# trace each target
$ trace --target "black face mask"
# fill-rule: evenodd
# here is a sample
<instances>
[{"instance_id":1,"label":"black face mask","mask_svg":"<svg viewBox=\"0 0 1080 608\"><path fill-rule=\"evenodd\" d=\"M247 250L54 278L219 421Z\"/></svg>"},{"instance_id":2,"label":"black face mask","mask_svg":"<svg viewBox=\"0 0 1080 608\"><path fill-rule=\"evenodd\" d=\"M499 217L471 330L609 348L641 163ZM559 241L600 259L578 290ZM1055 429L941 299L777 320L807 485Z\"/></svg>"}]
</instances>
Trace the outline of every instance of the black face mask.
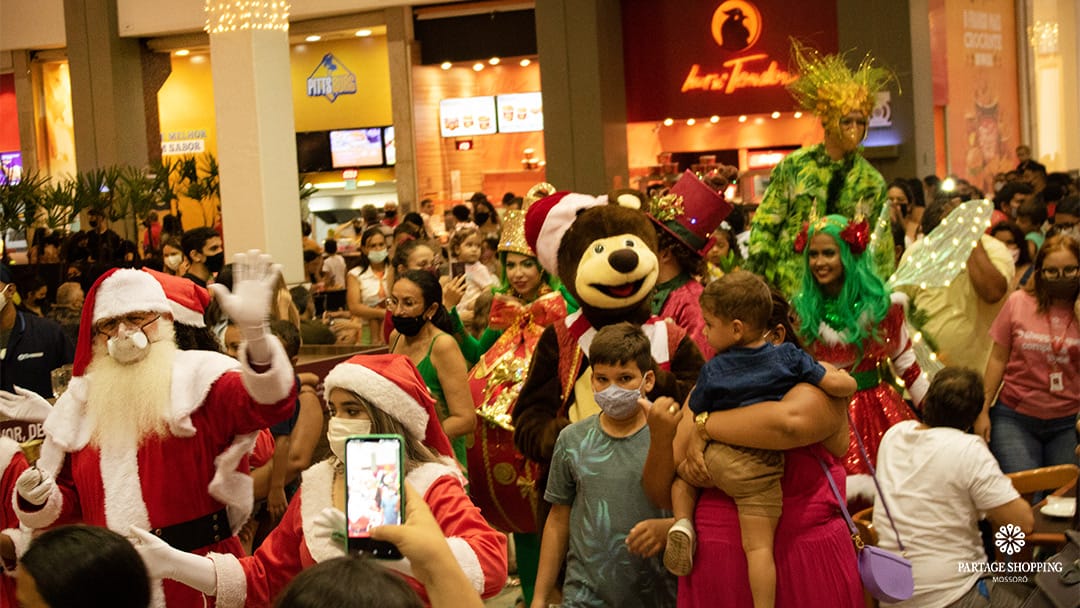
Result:
<instances>
[{"instance_id":1,"label":"black face mask","mask_svg":"<svg viewBox=\"0 0 1080 608\"><path fill-rule=\"evenodd\" d=\"M208 270L213 273L220 272L224 265L224 252L220 252L216 254L207 256L205 261L205 265Z\"/></svg>"},{"instance_id":2,"label":"black face mask","mask_svg":"<svg viewBox=\"0 0 1080 608\"><path fill-rule=\"evenodd\" d=\"M88 223L91 228L95 228L99 226L99 221L93 219L88 221Z\"/></svg>"},{"instance_id":3,"label":"black face mask","mask_svg":"<svg viewBox=\"0 0 1080 608\"><path fill-rule=\"evenodd\" d=\"M384 216L387 218L392 218L396 217L397 213L395 210L389 210L385 211Z\"/></svg>"},{"instance_id":4,"label":"black face mask","mask_svg":"<svg viewBox=\"0 0 1080 608\"><path fill-rule=\"evenodd\" d=\"M391 318L394 328L401 334L405 336L410 337L417 335L428 321L422 315L418 316L403 316L393 315Z\"/></svg>"},{"instance_id":5,"label":"black face mask","mask_svg":"<svg viewBox=\"0 0 1080 608\"><path fill-rule=\"evenodd\" d=\"M477 225L482 225L486 223L490 218L490 214L486 212L480 212L475 214L474 218Z\"/></svg>"},{"instance_id":6,"label":"black face mask","mask_svg":"<svg viewBox=\"0 0 1080 608\"><path fill-rule=\"evenodd\" d=\"M1080 281L1076 278L1061 278L1063 279L1045 280L1045 288L1048 295L1053 299L1059 299L1069 301L1075 300L1080 292Z\"/></svg>"}]
</instances>

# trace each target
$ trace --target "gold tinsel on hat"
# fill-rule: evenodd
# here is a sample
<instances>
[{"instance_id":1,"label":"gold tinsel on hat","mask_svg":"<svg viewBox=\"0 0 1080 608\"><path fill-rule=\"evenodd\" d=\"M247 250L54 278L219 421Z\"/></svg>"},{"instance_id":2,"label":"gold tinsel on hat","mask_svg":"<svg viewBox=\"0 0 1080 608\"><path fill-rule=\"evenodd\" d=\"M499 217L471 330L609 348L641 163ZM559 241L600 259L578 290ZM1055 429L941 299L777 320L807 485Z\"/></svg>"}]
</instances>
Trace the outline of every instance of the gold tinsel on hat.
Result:
<instances>
[{"instance_id":1,"label":"gold tinsel on hat","mask_svg":"<svg viewBox=\"0 0 1080 608\"><path fill-rule=\"evenodd\" d=\"M523 208L519 210L508 209L503 216L501 222L502 226L500 240L497 250L498 253L509 252L516 253L535 258L536 254L528 244L525 237L525 222L526 212L531 204L538 200L555 192L555 187L548 183L543 182L537 184L530 189L523 198Z\"/></svg>"},{"instance_id":2,"label":"gold tinsel on hat","mask_svg":"<svg viewBox=\"0 0 1080 608\"><path fill-rule=\"evenodd\" d=\"M876 93L896 78L889 69L873 65L873 59L868 53L853 72L847 65L842 54L823 55L815 49L808 47L792 39L792 62L799 75L798 79L786 87L802 108L815 114L828 124L835 124L842 117L852 112L861 112L868 118L876 103Z\"/></svg>"}]
</instances>

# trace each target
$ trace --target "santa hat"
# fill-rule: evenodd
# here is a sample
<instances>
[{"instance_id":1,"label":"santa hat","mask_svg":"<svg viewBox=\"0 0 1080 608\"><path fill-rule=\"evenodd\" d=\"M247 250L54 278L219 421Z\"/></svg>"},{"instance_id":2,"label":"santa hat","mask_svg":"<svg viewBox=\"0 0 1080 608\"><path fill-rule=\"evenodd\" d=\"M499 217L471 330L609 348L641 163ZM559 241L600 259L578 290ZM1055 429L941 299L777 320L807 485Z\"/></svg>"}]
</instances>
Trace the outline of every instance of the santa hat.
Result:
<instances>
[{"instance_id":1,"label":"santa hat","mask_svg":"<svg viewBox=\"0 0 1080 608\"><path fill-rule=\"evenodd\" d=\"M118 317L135 312L149 312L168 313L172 312L162 286L147 273L140 270L125 268L113 269L104 272L87 293L83 306L79 329L79 335L72 372L73 377L83 376L92 358L92 343L94 336L94 325L101 320Z\"/></svg>"},{"instance_id":2,"label":"santa hat","mask_svg":"<svg viewBox=\"0 0 1080 608\"><path fill-rule=\"evenodd\" d=\"M330 402L330 394L334 388L345 389L363 398L368 404L379 409L399 422L409 435L445 456L454 457L449 440L442 428L435 407L435 401L415 365L405 355L386 354L382 355L357 355L335 366L324 379L325 401Z\"/></svg>"},{"instance_id":3,"label":"santa hat","mask_svg":"<svg viewBox=\"0 0 1080 608\"><path fill-rule=\"evenodd\" d=\"M535 252L540 263L551 275L558 276L557 253L562 238L579 213L585 209L607 203L606 197L599 198L583 194L562 191L545 197L532 204L526 213L525 226L525 237L528 244Z\"/></svg>"},{"instance_id":4,"label":"santa hat","mask_svg":"<svg viewBox=\"0 0 1080 608\"><path fill-rule=\"evenodd\" d=\"M201 328L205 327L204 314L210 302L210 296L208 290L187 279L151 269L144 269L144 272L148 273L161 284L169 303L174 320L189 326Z\"/></svg>"}]
</instances>

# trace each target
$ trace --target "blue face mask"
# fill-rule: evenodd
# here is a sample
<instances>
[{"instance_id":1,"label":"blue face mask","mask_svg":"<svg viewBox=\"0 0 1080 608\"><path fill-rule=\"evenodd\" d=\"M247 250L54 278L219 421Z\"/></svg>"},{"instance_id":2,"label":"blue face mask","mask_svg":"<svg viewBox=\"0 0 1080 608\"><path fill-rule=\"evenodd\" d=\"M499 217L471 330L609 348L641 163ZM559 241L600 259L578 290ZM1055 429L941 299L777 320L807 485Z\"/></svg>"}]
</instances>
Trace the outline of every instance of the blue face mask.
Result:
<instances>
[{"instance_id":1,"label":"blue face mask","mask_svg":"<svg viewBox=\"0 0 1080 608\"><path fill-rule=\"evenodd\" d=\"M594 392L594 398L601 411L613 420L620 421L629 419L636 414L639 407L638 400L644 396L641 391L641 386L635 389L623 388L612 382L608 387L599 392Z\"/></svg>"}]
</instances>

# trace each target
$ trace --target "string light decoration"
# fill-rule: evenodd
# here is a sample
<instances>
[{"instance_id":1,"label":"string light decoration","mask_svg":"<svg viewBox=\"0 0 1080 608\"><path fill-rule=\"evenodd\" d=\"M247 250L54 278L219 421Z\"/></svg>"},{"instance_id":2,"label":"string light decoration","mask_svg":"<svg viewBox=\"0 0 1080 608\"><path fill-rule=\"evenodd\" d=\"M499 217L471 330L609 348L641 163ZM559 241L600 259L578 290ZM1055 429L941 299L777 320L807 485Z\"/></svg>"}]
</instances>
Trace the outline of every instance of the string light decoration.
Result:
<instances>
[{"instance_id":1,"label":"string light decoration","mask_svg":"<svg viewBox=\"0 0 1080 608\"><path fill-rule=\"evenodd\" d=\"M272 0L234 0L230 1L206 0L204 6L206 17L205 31L210 34L247 30L288 31L290 6L288 2Z\"/></svg>"}]
</instances>

